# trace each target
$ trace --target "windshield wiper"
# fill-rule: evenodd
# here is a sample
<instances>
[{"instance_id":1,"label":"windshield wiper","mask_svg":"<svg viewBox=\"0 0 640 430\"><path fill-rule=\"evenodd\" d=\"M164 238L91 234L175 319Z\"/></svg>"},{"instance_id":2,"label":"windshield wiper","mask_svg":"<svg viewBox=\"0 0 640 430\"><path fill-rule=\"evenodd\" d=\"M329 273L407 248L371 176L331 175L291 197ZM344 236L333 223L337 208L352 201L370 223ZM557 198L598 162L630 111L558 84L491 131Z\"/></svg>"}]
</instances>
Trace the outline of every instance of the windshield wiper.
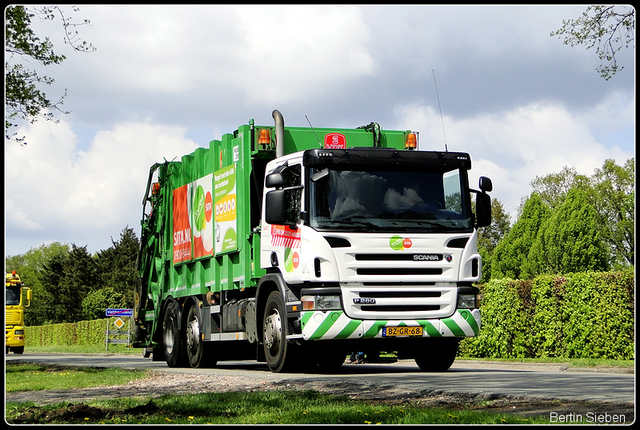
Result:
<instances>
[{"instance_id":1,"label":"windshield wiper","mask_svg":"<svg viewBox=\"0 0 640 430\"><path fill-rule=\"evenodd\" d=\"M417 220L413 219L407 220L400 220L396 219L390 221L392 225L397 226L400 224L411 224L402 226L408 229L422 229L428 226L434 228L441 231L448 230L454 227L444 225L440 222L433 221L429 220Z\"/></svg>"},{"instance_id":2,"label":"windshield wiper","mask_svg":"<svg viewBox=\"0 0 640 430\"><path fill-rule=\"evenodd\" d=\"M371 222L362 220L354 219L355 218L365 218L363 217L358 216L354 217L348 217L343 219L339 221L335 221L336 224L343 225L347 224L355 227L357 225L363 227L376 230L380 230L381 226Z\"/></svg>"}]
</instances>

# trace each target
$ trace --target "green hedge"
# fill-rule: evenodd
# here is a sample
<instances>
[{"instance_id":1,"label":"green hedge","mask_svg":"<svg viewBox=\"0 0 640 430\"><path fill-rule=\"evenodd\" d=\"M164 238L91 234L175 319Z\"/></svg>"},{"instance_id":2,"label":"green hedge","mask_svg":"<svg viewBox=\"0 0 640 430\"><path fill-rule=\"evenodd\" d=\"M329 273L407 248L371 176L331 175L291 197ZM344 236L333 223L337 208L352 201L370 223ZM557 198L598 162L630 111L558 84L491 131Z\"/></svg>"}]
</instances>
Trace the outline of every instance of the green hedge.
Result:
<instances>
[{"instance_id":1,"label":"green hedge","mask_svg":"<svg viewBox=\"0 0 640 430\"><path fill-rule=\"evenodd\" d=\"M529 281L508 279L494 280L480 286L482 296L481 305L482 325L479 337L466 339L461 343L460 355L483 358L530 358L543 357L634 359L634 272L627 271L611 273L588 272L571 274L564 276L541 276ZM26 328L26 346L67 345L97 345L105 343L106 318L97 320ZM109 328L115 331L114 318L109 318Z\"/></svg>"},{"instance_id":2,"label":"green hedge","mask_svg":"<svg viewBox=\"0 0 640 430\"><path fill-rule=\"evenodd\" d=\"M41 326L26 327L25 338L25 345L27 348L31 346L66 345L104 345L106 337L105 333L108 324L110 330L118 330L114 323L118 317L107 318L88 321L81 321L74 323L63 323ZM122 327L122 330L128 330L128 318L120 318L127 324ZM111 336L110 339L125 338L127 336Z\"/></svg>"},{"instance_id":3,"label":"green hedge","mask_svg":"<svg viewBox=\"0 0 640 430\"><path fill-rule=\"evenodd\" d=\"M530 281L506 279L494 280L480 286L483 297L481 303L482 326L479 337L466 339L461 344L460 355L487 358L528 358L543 357L634 359L634 273L630 271L610 273L590 272L570 274L563 276L540 276Z\"/></svg>"}]
</instances>

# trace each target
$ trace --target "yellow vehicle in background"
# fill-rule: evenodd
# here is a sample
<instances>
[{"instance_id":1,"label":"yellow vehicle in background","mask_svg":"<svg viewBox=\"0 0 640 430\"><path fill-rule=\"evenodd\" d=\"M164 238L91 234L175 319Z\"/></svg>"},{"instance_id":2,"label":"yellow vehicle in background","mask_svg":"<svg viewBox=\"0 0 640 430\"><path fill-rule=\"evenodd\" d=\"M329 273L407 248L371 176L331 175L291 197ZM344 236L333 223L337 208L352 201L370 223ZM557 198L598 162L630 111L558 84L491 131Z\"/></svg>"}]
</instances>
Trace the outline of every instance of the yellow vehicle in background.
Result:
<instances>
[{"instance_id":1,"label":"yellow vehicle in background","mask_svg":"<svg viewBox=\"0 0 640 430\"><path fill-rule=\"evenodd\" d=\"M6 321L6 353L9 353L10 350L17 354L22 354L24 351L25 338L24 315L24 309L29 306L32 299L32 292L21 280L14 270L11 274L6 273L6 313L5 317ZM26 291L26 305L23 295L23 290Z\"/></svg>"}]
</instances>

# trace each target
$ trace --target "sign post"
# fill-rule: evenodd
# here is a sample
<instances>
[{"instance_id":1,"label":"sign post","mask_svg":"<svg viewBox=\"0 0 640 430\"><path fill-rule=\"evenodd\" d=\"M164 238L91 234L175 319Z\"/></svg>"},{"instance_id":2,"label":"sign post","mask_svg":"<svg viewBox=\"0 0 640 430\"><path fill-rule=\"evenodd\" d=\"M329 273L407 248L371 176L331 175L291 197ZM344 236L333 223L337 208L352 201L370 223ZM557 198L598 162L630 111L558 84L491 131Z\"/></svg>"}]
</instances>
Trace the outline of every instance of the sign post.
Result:
<instances>
[{"instance_id":1,"label":"sign post","mask_svg":"<svg viewBox=\"0 0 640 430\"><path fill-rule=\"evenodd\" d=\"M106 337L105 341L107 353L109 343L116 344L130 344L130 324L128 330L120 330L126 323L119 317L126 317L128 320L133 314L133 309L106 309L105 314L107 317L107 327L105 333ZM109 330L109 317L118 317L114 323L119 330ZM111 339L110 336L121 336L126 335L127 339Z\"/></svg>"}]
</instances>

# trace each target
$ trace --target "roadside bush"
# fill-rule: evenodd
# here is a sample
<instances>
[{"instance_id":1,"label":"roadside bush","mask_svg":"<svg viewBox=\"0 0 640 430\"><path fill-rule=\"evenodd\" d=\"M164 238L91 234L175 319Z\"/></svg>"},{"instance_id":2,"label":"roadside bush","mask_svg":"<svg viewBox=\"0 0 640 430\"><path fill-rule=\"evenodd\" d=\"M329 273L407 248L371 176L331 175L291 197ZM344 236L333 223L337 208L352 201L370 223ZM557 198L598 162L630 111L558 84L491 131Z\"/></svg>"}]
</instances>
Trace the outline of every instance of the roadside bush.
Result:
<instances>
[{"instance_id":1,"label":"roadside bush","mask_svg":"<svg viewBox=\"0 0 640 430\"><path fill-rule=\"evenodd\" d=\"M547 357L570 358L634 359L634 294L635 280L633 270L621 272L591 272L568 274L564 276L543 275L529 281L506 279L493 280L479 286L482 294L481 304L482 324L479 337L465 339L461 342L459 355L483 358L530 358ZM105 329L115 329L113 323L116 318L104 319L31 327L26 327L26 346L67 345L99 345L105 343Z\"/></svg>"},{"instance_id":2,"label":"roadside bush","mask_svg":"<svg viewBox=\"0 0 640 430\"><path fill-rule=\"evenodd\" d=\"M543 357L634 359L634 273L629 270L624 272L593 272L575 273L564 276L542 275L531 281L505 279L493 280L479 287L483 296L481 303L482 326L479 337L462 340L459 355L475 357L496 358L532 358Z\"/></svg>"},{"instance_id":3,"label":"roadside bush","mask_svg":"<svg viewBox=\"0 0 640 430\"><path fill-rule=\"evenodd\" d=\"M31 346L66 345L104 345L106 337L105 333L107 329L116 330L114 323L117 318L112 317L88 321L80 321L76 323L63 323L44 326L26 327L25 340L25 345L27 348ZM124 318L123 321L127 322L127 325L123 326L121 330L128 330L128 318ZM110 338L126 338L126 336L113 336Z\"/></svg>"}]
</instances>

